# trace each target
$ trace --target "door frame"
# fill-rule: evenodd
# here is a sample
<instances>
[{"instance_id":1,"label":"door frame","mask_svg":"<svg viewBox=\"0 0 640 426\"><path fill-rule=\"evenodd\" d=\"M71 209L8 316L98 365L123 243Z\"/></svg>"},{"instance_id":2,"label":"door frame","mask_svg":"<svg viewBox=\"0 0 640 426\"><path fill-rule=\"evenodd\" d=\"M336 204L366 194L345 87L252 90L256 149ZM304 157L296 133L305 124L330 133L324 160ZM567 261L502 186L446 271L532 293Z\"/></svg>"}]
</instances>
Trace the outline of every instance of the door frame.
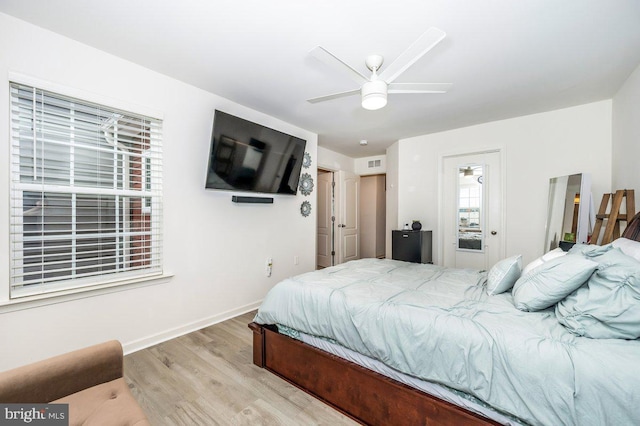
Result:
<instances>
[{"instance_id":1,"label":"door frame","mask_svg":"<svg viewBox=\"0 0 640 426\"><path fill-rule=\"evenodd\" d=\"M331 213L330 224L330 256L331 260L329 266L334 266L336 263L336 242L335 244L336 236L336 221L337 219L336 208L339 203L336 199L336 192L335 188L336 182L336 171L323 167L318 167L316 178L319 176L320 172L326 173L330 173L332 182L331 189L331 193L329 200ZM315 269L318 269L318 226L317 215L316 218L316 230L315 234L316 238L315 249ZM320 192L316 190L316 205L319 206L318 197Z\"/></svg>"},{"instance_id":2,"label":"door frame","mask_svg":"<svg viewBox=\"0 0 640 426\"><path fill-rule=\"evenodd\" d=\"M440 153L438 156L438 217L437 221L438 225L437 240L438 252L438 262L442 262L444 258L444 243L445 239L444 218L446 211L444 204L444 177L445 169L444 167L445 159L456 157L460 157L485 154L498 153L500 158L500 167L501 201L500 224L498 231L500 246L500 250L499 259L505 258L506 246L506 165L505 163L506 149L503 145L496 147L489 147L477 150L462 150ZM488 264L488 269L492 266Z\"/></svg>"}]
</instances>

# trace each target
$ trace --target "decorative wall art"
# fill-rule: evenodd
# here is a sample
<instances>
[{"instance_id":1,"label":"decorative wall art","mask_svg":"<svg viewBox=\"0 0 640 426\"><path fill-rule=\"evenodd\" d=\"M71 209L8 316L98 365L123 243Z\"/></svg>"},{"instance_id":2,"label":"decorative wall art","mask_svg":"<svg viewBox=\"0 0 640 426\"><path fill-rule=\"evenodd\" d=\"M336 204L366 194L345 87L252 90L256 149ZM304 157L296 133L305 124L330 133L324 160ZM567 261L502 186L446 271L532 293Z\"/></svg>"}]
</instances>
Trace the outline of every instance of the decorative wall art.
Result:
<instances>
[{"instance_id":1,"label":"decorative wall art","mask_svg":"<svg viewBox=\"0 0 640 426\"><path fill-rule=\"evenodd\" d=\"M311 205L309 201L303 201L301 205L300 210L302 216L305 217L309 216L311 212Z\"/></svg>"},{"instance_id":2,"label":"decorative wall art","mask_svg":"<svg viewBox=\"0 0 640 426\"><path fill-rule=\"evenodd\" d=\"M310 167L312 162L310 154L308 152L304 152L302 165L304 168L308 168Z\"/></svg>"},{"instance_id":3,"label":"decorative wall art","mask_svg":"<svg viewBox=\"0 0 640 426\"><path fill-rule=\"evenodd\" d=\"M306 196L310 195L313 190L314 186L314 184L313 179L309 173L303 173L301 176L299 184L299 188L302 194Z\"/></svg>"}]
</instances>

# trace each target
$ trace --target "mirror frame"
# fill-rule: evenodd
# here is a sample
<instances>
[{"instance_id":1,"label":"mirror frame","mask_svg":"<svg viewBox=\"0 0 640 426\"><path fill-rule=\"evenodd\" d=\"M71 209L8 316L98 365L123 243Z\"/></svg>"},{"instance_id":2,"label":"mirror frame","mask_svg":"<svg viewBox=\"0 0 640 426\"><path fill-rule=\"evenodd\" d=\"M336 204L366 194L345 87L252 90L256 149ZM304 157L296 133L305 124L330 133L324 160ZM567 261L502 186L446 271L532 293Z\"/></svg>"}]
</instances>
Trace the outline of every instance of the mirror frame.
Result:
<instances>
[{"instance_id":1,"label":"mirror frame","mask_svg":"<svg viewBox=\"0 0 640 426\"><path fill-rule=\"evenodd\" d=\"M561 242L568 243L582 243L586 245L589 241L590 219L589 215L591 208L591 175L587 172L557 177L549 179L549 194L545 232L544 253L559 247ZM577 222L574 241L568 241L564 239L566 227L565 222L569 217ZM579 188L568 189L569 181L575 179L580 178ZM577 211L574 210L577 204Z\"/></svg>"}]
</instances>

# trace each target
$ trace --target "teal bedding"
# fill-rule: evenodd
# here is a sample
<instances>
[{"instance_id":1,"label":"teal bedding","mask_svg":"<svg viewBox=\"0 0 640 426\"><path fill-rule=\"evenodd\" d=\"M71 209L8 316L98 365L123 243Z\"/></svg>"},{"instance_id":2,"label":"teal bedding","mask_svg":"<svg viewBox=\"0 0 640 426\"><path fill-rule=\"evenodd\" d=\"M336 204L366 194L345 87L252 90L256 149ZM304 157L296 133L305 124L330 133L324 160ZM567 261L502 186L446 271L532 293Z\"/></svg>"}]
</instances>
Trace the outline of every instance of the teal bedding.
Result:
<instances>
[{"instance_id":1,"label":"teal bedding","mask_svg":"<svg viewBox=\"0 0 640 426\"><path fill-rule=\"evenodd\" d=\"M640 425L640 340L591 339L570 334L557 320L552 307L538 312L524 312L516 309L510 292L491 296L486 293L486 273L390 260L363 259L286 279L275 286L267 295L254 320L261 324L278 324L331 340L350 349L379 360L403 373L444 385L472 395L499 410L532 424L556 425Z\"/></svg>"}]
</instances>

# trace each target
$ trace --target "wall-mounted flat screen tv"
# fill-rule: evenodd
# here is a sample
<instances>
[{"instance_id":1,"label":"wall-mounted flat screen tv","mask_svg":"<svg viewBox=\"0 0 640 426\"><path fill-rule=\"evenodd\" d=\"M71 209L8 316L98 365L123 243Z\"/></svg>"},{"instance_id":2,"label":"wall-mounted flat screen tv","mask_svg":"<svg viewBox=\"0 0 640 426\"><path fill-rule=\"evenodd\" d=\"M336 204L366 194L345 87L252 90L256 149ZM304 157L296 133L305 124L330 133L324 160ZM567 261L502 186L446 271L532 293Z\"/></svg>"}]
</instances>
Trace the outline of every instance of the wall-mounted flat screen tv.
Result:
<instances>
[{"instance_id":1,"label":"wall-mounted flat screen tv","mask_svg":"<svg viewBox=\"0 0 640 426\"><path fill-rule=\"evenodd\" d=\"M304 140L223 112L216 110L214 116L211 144L206 181L206 188L222 190L296 195L306 144Z\"/></svg>"}]
</instances>

